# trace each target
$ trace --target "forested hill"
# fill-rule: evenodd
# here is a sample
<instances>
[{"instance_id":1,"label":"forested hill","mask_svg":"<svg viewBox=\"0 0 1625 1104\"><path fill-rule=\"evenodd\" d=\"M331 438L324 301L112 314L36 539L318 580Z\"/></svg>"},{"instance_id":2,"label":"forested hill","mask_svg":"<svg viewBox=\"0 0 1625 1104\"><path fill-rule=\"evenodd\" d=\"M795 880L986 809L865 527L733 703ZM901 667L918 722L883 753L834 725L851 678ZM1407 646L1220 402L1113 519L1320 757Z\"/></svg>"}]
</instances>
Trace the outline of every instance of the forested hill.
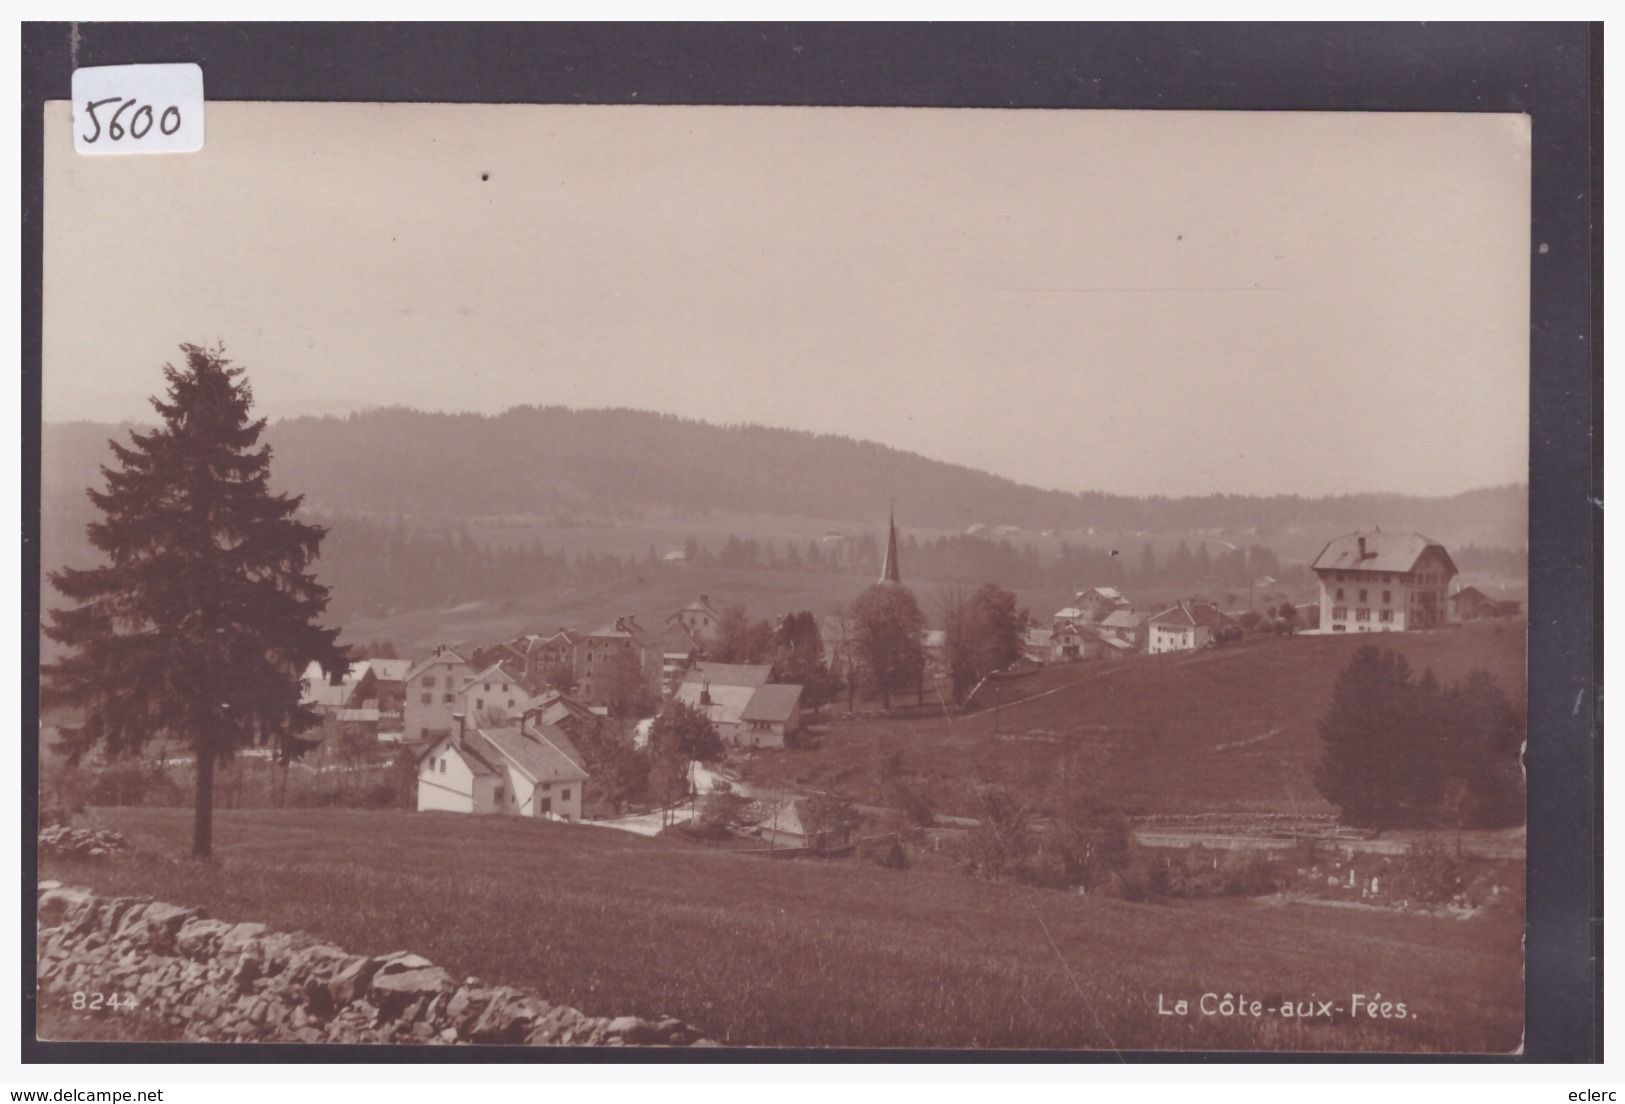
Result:
<instances>
[{"instance_id":1,"label":"forested hill","mask_svg":"<svg viewBox=\"0 0 1625 1104\"><path fill-rule=\"evenodd\" d=\"M1509 546L1523 545L1527 526L1526 487L1488 488L1445 498L1374 494L1328 497L1219 495L1172 498L1050 491L866 441L756 426L719 426L665 415L621 409L580 411L526 406L495 416L383 409L342 417L299 417L271 424L275 479L320 511L422 519L525 514L555 519L618 516L643 506L803 515L872 525L893 498L907 526L954 530L974 524L1019 526L1024 529L1185 532L1224 530L1266 536L1280 529L1303 528L1333 533L1376 524ZM44 427L44 496L78 492L94 482L109 439L129 427L75 423Z\"/></svg>"}]
</instances>

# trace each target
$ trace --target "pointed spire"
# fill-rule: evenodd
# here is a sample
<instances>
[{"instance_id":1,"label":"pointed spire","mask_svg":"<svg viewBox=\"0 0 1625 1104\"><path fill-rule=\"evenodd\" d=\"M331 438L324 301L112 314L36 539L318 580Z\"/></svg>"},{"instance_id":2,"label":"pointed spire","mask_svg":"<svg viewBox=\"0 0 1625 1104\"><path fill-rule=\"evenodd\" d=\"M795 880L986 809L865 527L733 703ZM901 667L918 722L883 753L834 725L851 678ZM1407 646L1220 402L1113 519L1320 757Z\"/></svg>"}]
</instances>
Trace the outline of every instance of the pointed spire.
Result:
<instances>
[{"instance_id":1,"label":"pointed spire","mask_svg":"<svg viewBox=\"0 0 1625 1104\"><path fill-rule=\"evenodd\" d=\"M895 525L895 507L893 502L889 525L889 537L882 570L879 582L901 583L898 552L897 533Z\"/></svg>"}]
</instances>

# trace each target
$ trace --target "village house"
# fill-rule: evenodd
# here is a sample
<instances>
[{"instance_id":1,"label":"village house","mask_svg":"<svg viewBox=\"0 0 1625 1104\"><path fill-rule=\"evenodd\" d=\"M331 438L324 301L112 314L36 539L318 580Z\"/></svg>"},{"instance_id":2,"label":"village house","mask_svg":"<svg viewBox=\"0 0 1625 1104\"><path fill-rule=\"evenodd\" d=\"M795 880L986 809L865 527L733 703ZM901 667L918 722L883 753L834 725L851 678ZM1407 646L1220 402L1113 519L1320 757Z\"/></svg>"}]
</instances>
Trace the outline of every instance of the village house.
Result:
<instances>
[{"instance_id":1,"label":"village house","mask_svg":"<svg viewBox=\"0 0 1625 1104\"><path fill-rule=\"evenodd\" d=\"M1221 630L1231 624L1230 620L1208 603L1192 601L1180 601L1177 605L1150 618L1148 623L1149 635L1148 651L1153 654L1201 649L1217 639Z\"/></svg>"},{"instance_id":2,"label":"village house","mask_svg":"<svg viewBox=\"0 0 1625 1104\"><path fill-rule=\"evenodd\" d=\"M1466 586L1450 597L1451 609L1456 620L1462 621L1515 616L1520 612L1521 602L1517 600L1495 600L1475 586Z\"/></svg>"},{"instance_id":3,"label":"village house","mask_svg":"<svg viewBox=\"0 0 1625 1104\"><path fill-rule=\"evenodd\" d=\"M408 671L404 680L405 690L404 725L405 738L413 741L427 739L450 732L453 726L452 717L457 711L458 690L475 671L468 659L452 645L437 645L433 654L417 663Z\"/></svg>"},{"instance_id":4,"label":"village house","mask_svg":"<svg viewBox=\"0 0 1625 1104\"><path fill-rule=\"evenodd\" d=\"M722 615L710 604L708 595L702 593L696 600L670 616L667 620L667 625L679 627L698 644L704 646L713 645Z\"/></svg>"},{"instance_id":5,"label":"village house","mask_svg":"<svg viewBox=\"0 0 1625 1104\"><path fill-rule=\"evenodd\" d=\"M1049 647L1049 662L1072 662L1105 658L1113 658L1133 650L1131 646L1102 632L1099 627L1091 624L1067 621L1051 632Z\"/></svg>"},{"instance_id":6,"label":"village house","mask_svg":"<svg viewBox=\"0 0 1625 1104\"><path fill-rule=\"evenodd\" d=\"M1104 636L1126 643L1132 651L1147 651L1149 637L1148 616L1131 609L1117 609L1098 623L1098 627Z\"/></svg>"},{"instance_id":7,"label":"village house","mask_svg":"<svg viewBox=\"0 0 1625 1104\"><path fill-rule=\"evenodd\" d=\"M527 723L558 728L573 740L580 738L584 730L596 725L601 718L608 714L604 707L593 708L573 697L557 690L548 690L534 700L522 714L523 721Z\"/></svg>"},{"instance_id":8,"label":"village house","mask_svg":"<svg viewBox=\"0 0 1625 1104\"><path fill-rule=\"evenodd\" d=\"M1130 602L1114 587L1096 587L1091 589L1078 592L1075 596L1073 605L1079 613L1078 619L1090 622L1100 622L1115 612L1129 608Z\"/></svg>"},{"instance_id":9,"label":"village house","mask_svg":"<svg viewBox=\"0 0 1625 1104\"><path fill-rule=\"evenodd\" d=\"M533 697L524 686L522 673L509 666L498 663L468 677L458 689L458 712L483 723L521 716L532 705Z\"/></svg>"},{"instance_id":10,"label":"village house","mask_svg":"<svg viewBox=\"0 0 1625 1104\"><path fill-rule=\"evenodd\" d=\"M712 722L726 745L736 748L780 748L799 731L801 685L770 684L771 667L767 665L744 665L698 662L685 676L674 695L676 699L700 710Z\"/></svg>"},{"instance_id":11,"label":"village house","mask_svg":"<svg viewBox=\"0 0 1625 1104\"><path fill-rule=\"evenodd\" d=\"M611 689L611 678L617 656L624 653L633 654L650 691L661 694L664 659L664 650L654 636L643 629L632 615L622 615L610 625L582 635L577 647L576 696L590 705L607 705Z\"/></svg>"},{"instance_id":12,"label":"village house","mask_svg":"<svg viewBox=\"0 0 1625 1104\"><path fill-rule=\"evenodd\" d=\"M532 724L485 726L470 723L458 714L455 729L433 741L418 757L418 810L512 815L569 821L580 820L583 788L589 777L579 753L560 729Z\"/></svg>"},{"instance_id":13,"label":"village house","mask_svg":"<svg viewBox=\"0 0 1625 1104\"><path fill-rule=\"evenodd\" d=\"M1447 623L1449 583L1459 573L1444 546L1418 533L1375 531L1349 533L1330 541L1311 565L1320 581L1320 633L1418 630L1437 627Z\"/></svg>"}]
</instances>

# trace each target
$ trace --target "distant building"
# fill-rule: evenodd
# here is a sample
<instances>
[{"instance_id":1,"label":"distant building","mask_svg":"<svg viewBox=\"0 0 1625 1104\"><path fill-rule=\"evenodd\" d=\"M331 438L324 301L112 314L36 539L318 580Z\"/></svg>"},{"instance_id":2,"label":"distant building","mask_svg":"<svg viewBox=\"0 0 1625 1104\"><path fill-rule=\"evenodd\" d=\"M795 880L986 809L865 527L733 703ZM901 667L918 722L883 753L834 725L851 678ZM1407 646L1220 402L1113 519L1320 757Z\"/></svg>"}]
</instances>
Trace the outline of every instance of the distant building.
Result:
<instances>
[{"instance_id":1,"label":"distant building","mask_svg":"<svg viewBox=\"0 0 1625 1104\"><path fill-rule=\"evenodd\" d=\"M1403 631L1437 627L1447 622L1449 583L1459 573L1444 546L1418 533L1377 531L1347 533L1329 542L1311 566L1320 581L1320 633Z\"/></svg>"},{"instance_id":2,"label":"distant building","mask_svg":"<svg viewBox=\"0 0 1625 1104\"><path fill-rule=\"evenodd\" d=\"M633 615L622 615L610 625L583 635L577 647L576 696L590 705L607 705L611 689L610 678L616 656L622 653L629 653L634 656L647 686L656 695L660 695L664 651L656 636L640 626Z\"/></svg>"},{"instance_id":3,"label":"distant building","mask_svg":"<svg viewBox=\"0 0 1625 1104\"><path fill-rule=\"evenodd\" d=\"M1081 613L1082 619L1091 622L1098 622L1103 620L1114 612L1129 608L1130 603L1115 587L1097 587L1075 594L1074 605Z\"/></svg>"},{"instance_id":4,"label":"distant building","mask_svg":"<svg viewBox=\"0 0 1625 1104\"><path fill-rule=\"evenodd\" d=\"M457 711L458 690L475 669L468 660L455 646L443 644L436 646L434 653L412 667L404 679L405 686L404 731L407 740L422 740L449 733L453 727L453 716Z\"/></svg>"},{"instance_id":5,"label":"distant building","mask_svg":"<svg viewBox=\"0 0 1625 1104\"><path fill-rule=\"evenodd\" d=\"M1198 649L1217 639L1220 631L1231 621L1211 605L1202 602L1182 601L1175 606L1148 619L1148 651L1153 654Z\"/></svg>"},{"instance_id":6,"label":"distant building","mask_svg":"<svg viewBox=\"0 0 1625 1104\"><path fill-rule=\"evenodd\" d=\"M1119 609L1111 613L1097 624L1103 634L1129 645L1135 651L1147 651L1149 646L1148 616L1131 609Z\"/></svg>"},{"instance_id":7,"label":"distant building","mask_svg":"<svg viewBox=\"0 0 1625 1104\"><path fill-rule=\"evenodd\" d=\"M1521 601L1493 599L1476 587L1466 586L1450 597L1451 609L1456 619L1462 621L1515 616L1521 611Z\"/></svg>"},{"instance_id":8,"label":"distant building","mask_svg":"<svg viewBox=\"0 0 1625 1104\"><path fill-rule=\"evenodd\" d=\"M709 601L708 595L702 594L695 600L668 618L668 625L681 628L696 642L702 645L714 644L722 616Z\"/></svg>"},{"instance_id":9,"label":"distant building","mask_svg":"<svg viewBox=\"0 0 1625 1104\"><path fill-rule=\"evenodd\" d=\"M580 819L583 788L589 777L578 751L560 729L532 724L495 726L474 725L459 716L457 729L439 737L421 753L418 764L418 809L512 815L571 821Z\"/></svg>"}]
</instances>

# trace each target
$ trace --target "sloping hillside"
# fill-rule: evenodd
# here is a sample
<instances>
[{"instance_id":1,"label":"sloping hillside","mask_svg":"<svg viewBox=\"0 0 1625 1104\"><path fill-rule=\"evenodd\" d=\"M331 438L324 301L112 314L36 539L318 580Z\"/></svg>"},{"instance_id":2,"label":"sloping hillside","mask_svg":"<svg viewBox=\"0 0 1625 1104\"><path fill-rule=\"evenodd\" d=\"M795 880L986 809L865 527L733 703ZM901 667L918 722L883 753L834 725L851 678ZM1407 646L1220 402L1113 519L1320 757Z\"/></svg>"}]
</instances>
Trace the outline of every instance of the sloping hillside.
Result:
<instances>
[{"instance_id":1,"label":"sloping hillside","mask_svg":"<svg viewBox=\"0 0 1625 1104\"><path fill-rule=\"evenodd\" d=\"M1489 670L1521 711L1526 691L1526 627L1520 622L1475 624L1459 630L1422 634L1272 638L1201 653L1139 657L1050 668L1037 678L1005 684L999 708L984 694L981 712L961 718L878 719L832 723L819 748L758 759L755 780L841 790L862 801L877 801L872 785L880 747L900 750L905 768L941 812L978 816L973 783L1003 783L1038 800L1066 771L1130 813L1266 812L1313 813L1330 811L1313 787L1311 770L1319 755L1317 726L1339 674L1359 645L1372 644L1404 654L1417 674L1430 667L1447 684L1480 667Z\"/></svg>"}]
</instances>

